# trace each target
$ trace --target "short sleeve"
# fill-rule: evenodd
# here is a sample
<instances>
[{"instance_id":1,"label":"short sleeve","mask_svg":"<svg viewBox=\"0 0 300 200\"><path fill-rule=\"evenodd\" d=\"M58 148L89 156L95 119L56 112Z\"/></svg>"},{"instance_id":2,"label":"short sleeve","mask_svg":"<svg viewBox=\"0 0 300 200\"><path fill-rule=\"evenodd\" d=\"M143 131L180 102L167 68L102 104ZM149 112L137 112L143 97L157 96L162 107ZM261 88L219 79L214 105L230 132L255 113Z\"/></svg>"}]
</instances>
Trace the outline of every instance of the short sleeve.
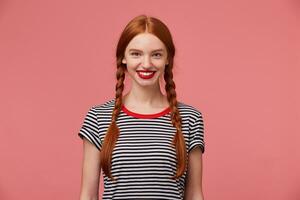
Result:
<instances>
[{"instance_id":1,"label":"short sleeve","mask_svg":"<svg viewBox=\"0 0 300 200\"><path fill-rule=\"evenodd\" d=\"M201 112L197 111L195 112L197 113L192 115L190 124L189 129L189 147L188 152L189 152L198 145L200 145L199 146L203 154L205 150L204 131L204 127L203 118Z\"/></svg>"},{"instance_id":2,"label":"short sleeve","mask_svg":"<svg viewBox=\"0 0 300 200\"><path fill-rule=\"evenodd\" d=\"M95 107L93 107L89 109L85 117L81 127L78 134L81 139L85 138L94 145L96 146L99 151L100 151L102 146L101 143L99 133L99 128L96 110L95 111Z\"/></svg>"}]
</instances>

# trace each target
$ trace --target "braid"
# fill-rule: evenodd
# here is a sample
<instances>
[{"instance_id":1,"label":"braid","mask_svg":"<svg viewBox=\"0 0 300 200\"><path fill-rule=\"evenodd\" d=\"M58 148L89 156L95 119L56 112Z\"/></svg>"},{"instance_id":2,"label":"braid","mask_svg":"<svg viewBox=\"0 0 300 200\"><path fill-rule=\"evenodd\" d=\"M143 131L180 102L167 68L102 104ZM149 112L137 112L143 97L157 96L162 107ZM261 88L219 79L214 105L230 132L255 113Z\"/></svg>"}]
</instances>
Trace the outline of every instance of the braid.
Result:
<instances>
[{"instance_id":1,"label":"braid","mask_svg":"<svg viewBox=\"0 0 300 200\"><path fill-rule=\"evenodd\" d=\"M122 104L122 95L124 88L125 73L124 68L118 66L116 74L117 82L115 89L116 90L115 99L115 106L112 115L112 121L116 121L116 119L118 115L120 112Z\"/></svg>"},{"instance_id":2,"label":"braid","mask_svg":"<svg viewBox=\"0 0 300 200\"><path fill-rule=\"evenodd\" d=\"M116 74L117 82L115 89L116 89L115 100L115 105L112 114L112 119L103 143L102 148L100 159L101 160L100 162L102 166L103 172L115 182L115 178L112 177L111 172L111 166L112 152L117 141L119 136L119 129L116 124L117 118L121 110L122 102L122 94L124 89L125 71L124 67L123 66L119 66L118 65Z\"/></svg>"},{"instance_id":3,"label":"braid","mask_svg":"<svg viewBox=\"0 0 300 200\"><path fill-rule=\"evenodd\" d=\"M171 110L171 120L174 127L176 127L176 133L173 139L173 144L176 150L177 158L177 168L176 175L171 178L175 179L173 178L179 178L184 172L186 168L187 163L186 159L187 155L184 136L183 137L181 126L181 117L177 106L178 102L177 101L175 87L176 89L175 83L173 80L173 74L171 65L167 65L165 69L164 78L166 83L165 88L167 95L167 99L168 99Z\"/></svg>"}]
</instances>

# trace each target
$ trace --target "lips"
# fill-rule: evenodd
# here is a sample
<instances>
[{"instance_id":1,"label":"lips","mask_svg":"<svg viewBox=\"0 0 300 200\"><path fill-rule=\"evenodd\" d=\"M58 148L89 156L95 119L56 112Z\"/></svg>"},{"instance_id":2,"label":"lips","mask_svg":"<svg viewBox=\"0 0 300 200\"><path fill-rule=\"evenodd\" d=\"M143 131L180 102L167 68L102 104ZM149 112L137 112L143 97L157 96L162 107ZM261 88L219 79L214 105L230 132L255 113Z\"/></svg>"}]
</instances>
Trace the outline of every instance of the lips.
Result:
<instances>
[{"instance_id":1,"label":"lips","mask_svg":"<svg viewBox=\"0 0 300 200\"><path fill-rule=\"evenodd\" d=\"M137 70L137 72L154 72L156 71L146 70Z\"/></svg>"},{"instance_id":2,"label":"lips","mask_svg":"<svg viewBox=\"0 0 300 200\"><path fill-rule=\"evenodd\" d=\"M140 78L147 79L149 79L153 77L156 71L142 70L137 70L137 72Z\"/></svg>"}]
</instances>

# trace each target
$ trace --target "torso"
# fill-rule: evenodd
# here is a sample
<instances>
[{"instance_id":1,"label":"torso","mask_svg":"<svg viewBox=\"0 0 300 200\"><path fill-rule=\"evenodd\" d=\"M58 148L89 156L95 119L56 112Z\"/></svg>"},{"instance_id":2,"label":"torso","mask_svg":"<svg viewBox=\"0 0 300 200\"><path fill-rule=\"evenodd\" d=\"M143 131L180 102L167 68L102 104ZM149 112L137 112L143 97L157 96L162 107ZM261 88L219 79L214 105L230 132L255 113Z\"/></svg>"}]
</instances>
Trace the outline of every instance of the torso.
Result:
<instances>
[{"instance_id":1,"label":"torso","mask_svg":"<svg viewBox=\"0 0 300 200\"><path fill-rule=\"evenodd\" d=\"M102 172L104 180L104 192L102 196L102 200L137 199L150 199L169 200L173 199L182 200L185 188L186 170L180 178L175 180L171 178L176 172L176 151L172 144L172 140L176 132L176 128L172 124L170 118L170 113L168 109L163 109L163 111L154 113L152 109L151 114L144 114L131 111L125 106L119 114L116 122L120 131L119 136L112 153L111 168L112 176L116 178L116 182L113 181ZM111 116L114 105L114 98L102 104L94 106L87 116L85 125L80 132L81 136L85 136L91 140L101 150L105 135L111 121ZM184 137L188 154L192 148L198 145L202 145L202 121L200 121L196 127L195 119L200 120L200 112L191 106L179 102L178 107L182 120L182 133ZM97 130L99 136L88 133L86 127L91 127L91 130Z\"/></svg>"}]
</instances>

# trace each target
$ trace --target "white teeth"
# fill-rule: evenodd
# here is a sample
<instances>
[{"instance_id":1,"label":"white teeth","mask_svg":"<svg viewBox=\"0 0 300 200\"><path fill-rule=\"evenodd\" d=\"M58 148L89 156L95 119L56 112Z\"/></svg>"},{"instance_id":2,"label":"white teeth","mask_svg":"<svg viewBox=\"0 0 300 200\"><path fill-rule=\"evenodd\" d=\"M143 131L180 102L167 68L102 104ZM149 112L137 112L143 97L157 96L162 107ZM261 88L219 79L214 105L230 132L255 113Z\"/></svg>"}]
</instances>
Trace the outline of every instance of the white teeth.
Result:
<instances>
[{"instance_id":1,"label":"white teeth","mask_svg":"<svg viewBox=\"0 0 300 200\"><path fill-rule=\"evenodd\" d=\"M153 74L155 72L138 72L141 74L147 76Z\"/></svg>"}]
</instances>

